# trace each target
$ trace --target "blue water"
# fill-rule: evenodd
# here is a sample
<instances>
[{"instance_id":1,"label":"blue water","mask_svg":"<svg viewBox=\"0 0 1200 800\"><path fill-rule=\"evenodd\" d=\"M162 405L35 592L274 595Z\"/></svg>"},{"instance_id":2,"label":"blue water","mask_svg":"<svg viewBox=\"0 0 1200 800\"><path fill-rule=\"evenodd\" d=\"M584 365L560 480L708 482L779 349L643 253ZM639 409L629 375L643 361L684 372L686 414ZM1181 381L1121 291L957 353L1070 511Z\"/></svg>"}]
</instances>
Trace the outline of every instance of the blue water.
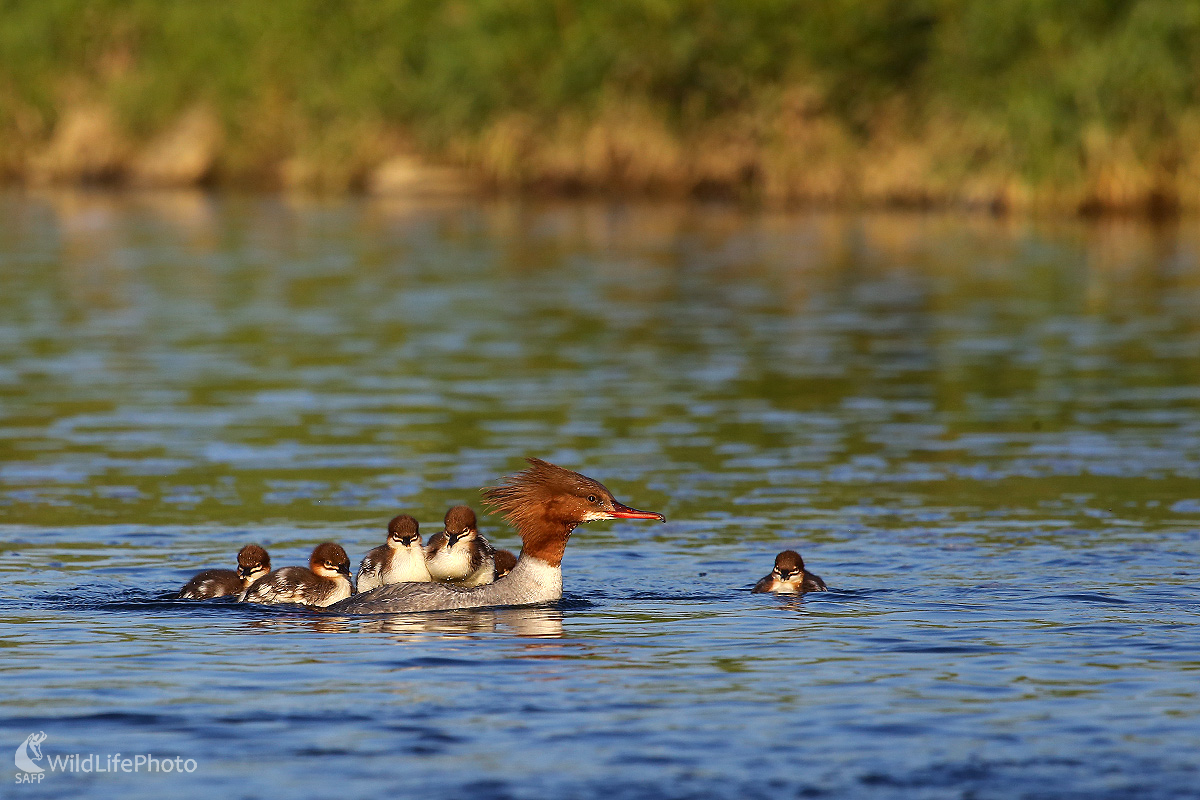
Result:
<instances>
[{"instance_id":1,"label":"blue water","mask_svg":"<svg viewBox=\"0 0 1200 800\"><path fill-rule=\"evenodd\" d=\"M3 797L103 796L604 798L1156 798L1200 796L1200 579L1200 265L1197 229L1008 222L956 217L772 215L705 207L487 204L441 207L231 197L49 194L0 196L0 743L14 751L31 732L46 732L41 763L69 754L193 760L193 773L47 772L32 786L10 765ZM356 564L394 513L413 512L431 534L450 503L478 503L477 489L520 467L522 455L538 455L603 480L622 502L666 513L669 523L597 523L578 529L566 554L564 600L548 607L365 617L165 599L199 569L230 566L242 543L266 544L276 565L303 563L315 542L341 541ZM749 594L781 548L797 548L834 591L791 598ZM498 518L483 529L501 547L519 544Z\"/></svg>"}]
</instances>

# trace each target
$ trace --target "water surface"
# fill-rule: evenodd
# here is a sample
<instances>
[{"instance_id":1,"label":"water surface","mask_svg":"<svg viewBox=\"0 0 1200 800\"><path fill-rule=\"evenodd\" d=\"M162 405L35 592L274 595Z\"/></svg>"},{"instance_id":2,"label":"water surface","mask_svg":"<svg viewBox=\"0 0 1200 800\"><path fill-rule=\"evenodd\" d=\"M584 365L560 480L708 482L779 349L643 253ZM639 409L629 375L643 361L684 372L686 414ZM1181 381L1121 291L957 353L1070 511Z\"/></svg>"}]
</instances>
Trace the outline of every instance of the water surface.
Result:
<instances>
[{"instance_id":1,"label":"water surface","mask_svg":"<svg viewBox=\"0 0 1200 800\"><path fill-rule=\"evenodd\" d=\"M5 796L221 796L640 797L1091 798L1197 796L1200 743L1200 581L1200 229L1034 223L951 217L754 214L713 207L483 204L445 207L228 197L76 194L0 196L0 687L0 745L44 730L43 752L194 759L192 774L48 773L39 785L11 785ZM549 607L355 618L163 598L201 568L229 567L242 543L266 544L276 565L304 562L314 543L333 538L358 561L397 512L413 513L431 534L451 503L479 504L477 489L518 468L532 454L599 478L625 503L666 513L670 523L595 524L578 529L567 552L564 601ZM790 599L748 593L781 548L797 548L834 591ZM484 530L500 546L519 546L510 530L491 517Z\"/></svg>"}]
</instances>

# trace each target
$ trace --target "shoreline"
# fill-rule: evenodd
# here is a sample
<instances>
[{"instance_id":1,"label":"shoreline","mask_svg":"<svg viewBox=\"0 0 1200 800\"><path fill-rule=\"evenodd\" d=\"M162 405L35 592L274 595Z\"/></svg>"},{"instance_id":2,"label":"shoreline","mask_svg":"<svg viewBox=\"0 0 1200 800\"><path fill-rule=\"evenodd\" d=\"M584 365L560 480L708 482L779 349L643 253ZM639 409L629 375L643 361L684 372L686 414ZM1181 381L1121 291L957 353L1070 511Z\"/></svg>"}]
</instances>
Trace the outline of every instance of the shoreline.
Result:
<instances>
[{"instance_id":1,"label":"shoreline","mask_svg":"<svg viewBox=\"0 0 1200 800\"><path fill-rule=\"evenodd\" d=\"M998 158L970 163L970 137L955 144L950 126L921 138L881 135L858 141L832 118L717 120L682 137L647 114L605 115L587 125L562 121L540 129L528 118L505 118L471 137L456 139L435 151L415 147L407 133L375 126L333 151L253 156L245 143L230 136L216 115L198 106L184 113L159 133L134 141L111 111L93 104L63 113L48 138L20 141L10 139L0 165L0 185L7 187L80 187L104 189L184 189L273 191L322 196L356 195L421 199L515 196L547 199L680 200L718 201L773 210L865 211L869 210L958 211L996 215L1108 216L1163 219L1200 213L1200 162L1200 149L1168 170L1150 167L1124 143L1100 137L1063 178L1034 183L1019 177Z\"/></svg>"},{"instance_id":2,"label":"shoreline","mask_svg":"<svg viewBox=\"0 0 1200 800\"><path fill-rule=\"evenodd\" d=\"M1003 223L1121 224L1171 226L1200 219L1200 208L1173 207L1164 212L1155 209L1103 208L1072 209L1060 206L1000 207L970 202L874 202L794 201L774 203L757 198L716 193L678 194L573 188L561 190L540 186L515 188L480 185L455 190L374 192L356 188L338 191L291 188L275 185L236 182L192 185L142 185L129 182L95 181L36 183L0 180L0 196L40 199L69 199L175 203L200 200L275 199L298 206L349 201L413 210L453 209L468 203L536 208L553 208L563 206L665 209L711 208L739 214L802 215L837 218L886 216L923 218L958 217Z\"/></svg>"}]
</instances>

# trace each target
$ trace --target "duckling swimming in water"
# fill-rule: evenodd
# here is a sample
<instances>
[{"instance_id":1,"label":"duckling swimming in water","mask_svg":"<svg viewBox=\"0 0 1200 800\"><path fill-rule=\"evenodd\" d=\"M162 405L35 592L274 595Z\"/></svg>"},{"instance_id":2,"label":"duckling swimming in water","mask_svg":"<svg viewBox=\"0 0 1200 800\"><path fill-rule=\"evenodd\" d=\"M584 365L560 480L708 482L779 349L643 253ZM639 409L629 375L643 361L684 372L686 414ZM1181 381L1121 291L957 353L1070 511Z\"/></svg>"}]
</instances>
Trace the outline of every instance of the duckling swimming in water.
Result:
<instances>
[{"instance_id":1,"label":"duckling swimming in water","mask_svg":"<svg viewBox=\"0 0 1200 800\"><path fill-rule=\"evenodd\" d=\"M180 590L179 599L196 600L213 598L232 595L239 595L256 580L270 572L270 558L266 550L257 544L248 544L240 550L237 557L238 567L236 571L215 569L202 571L195 576Z\"/></svg>"},{"instance_id":2,"label":"duckling swimming in water","mask_svg":"<svg viewBox=\"0 0 1200 800\"><path fill-rule=\"evenodd\" d=\"M813 573L806 571L802 557L796 551L786 550L777 555L773 571L760 580L752 590L755 594L768 592L790 594L820 591L828 591L823 579Z\"/></svg>"}]
</instances>

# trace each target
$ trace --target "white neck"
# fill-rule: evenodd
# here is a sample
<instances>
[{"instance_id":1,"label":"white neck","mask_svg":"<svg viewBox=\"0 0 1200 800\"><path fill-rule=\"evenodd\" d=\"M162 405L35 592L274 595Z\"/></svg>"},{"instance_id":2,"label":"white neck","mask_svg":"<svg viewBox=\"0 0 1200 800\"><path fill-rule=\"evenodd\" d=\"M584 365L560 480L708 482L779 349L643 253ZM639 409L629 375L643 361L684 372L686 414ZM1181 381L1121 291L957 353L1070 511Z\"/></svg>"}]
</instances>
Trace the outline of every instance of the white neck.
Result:
<instances>
[{"instance_id":1,"label":"white neck","mask_svg":"<svg viewBox=\"0 0 1200 800\"><path fill-rule=\"evenodd\" d=\"M545 596L538 600L525 602L539 602L559 599L562 595L562 573L561 566L552 566L539 558L522 553L513 569L494 585L501 586L506 582L521 587L522 591Z\"/></svg>"}]
</instances>

